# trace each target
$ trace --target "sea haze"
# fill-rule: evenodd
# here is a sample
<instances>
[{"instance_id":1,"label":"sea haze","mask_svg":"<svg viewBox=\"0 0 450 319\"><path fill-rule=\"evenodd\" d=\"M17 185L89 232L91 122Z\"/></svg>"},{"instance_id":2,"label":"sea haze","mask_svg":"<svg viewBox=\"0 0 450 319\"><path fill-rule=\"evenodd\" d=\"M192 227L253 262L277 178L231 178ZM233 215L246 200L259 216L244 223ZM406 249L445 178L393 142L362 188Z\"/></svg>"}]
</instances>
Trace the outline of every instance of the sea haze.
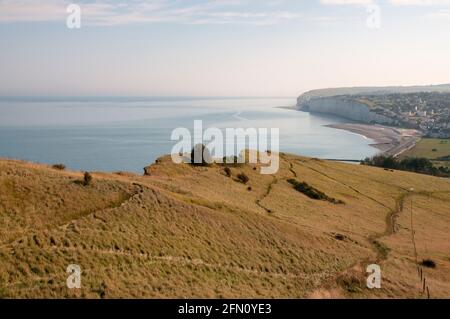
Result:
<instances>
[{"instance_id":1,"label":"sea haze","mask_svg":"<svg viewBox=\"0 0 450 319\"><path fill-rule=\"evenodd\" d=\"M51 164L63 163L70 169L96 171L131 171L141 173L143 167L153 162L157 157L169 153L177 141L170 141L172 130L178 127L186 127L192 131L194 120L203 120L205 127L218 127L222 129L229 127L280 128L280 151L320 158L349 159L360 159L374 154L378 151L370 146L373 141L352 133L327 127L323 125L349 122L339 118L314 115L286 108L295 105L295 98L47 98L2 98L0 102L0 157L7 157Z\"/></svg>"}]
</instances>

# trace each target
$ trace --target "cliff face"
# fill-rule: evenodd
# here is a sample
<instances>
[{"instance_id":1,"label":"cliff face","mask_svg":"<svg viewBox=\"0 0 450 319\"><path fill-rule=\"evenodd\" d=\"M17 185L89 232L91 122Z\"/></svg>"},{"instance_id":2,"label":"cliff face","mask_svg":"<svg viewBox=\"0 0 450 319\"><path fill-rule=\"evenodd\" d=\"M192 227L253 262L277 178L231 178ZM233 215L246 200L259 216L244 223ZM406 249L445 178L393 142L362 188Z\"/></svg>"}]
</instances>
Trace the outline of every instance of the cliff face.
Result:
<instances>
[{"instance_id":1,"label":"cliff face","mask_svg":"<svg viewBox=\"0 0 450 319\"><path fill-rule=\"evenodd\" d=\"M367 123L392 124L393 120L385 116L372 112L366 104L351 100L335 97L326 97L324 98L319 98L307 100L307 101L299 99L298 104L301 110L309 112L322 113L334 115L356 121Z\"/></svg>"},{"instance_id":2,"label":"cliff face","mask_svg":"<svg viewBox=\"0 0 450 319\"><path fill-rule=\"evenodd\" d=\"M390 118L373 112L366 104L357 102L350 99L347 99L343 96L353 96L362 94L375 95L391 94L396 93L402 94L424 92L450 92L450 84L444 84L440 85L420 86L400 86L378 87L354 87L332 88L314 90L303 93L297 100L297 105L300 110L313 112L330 114L357 121L369 123L392 124L395 122Z\"/></svg>"}]
</instances>

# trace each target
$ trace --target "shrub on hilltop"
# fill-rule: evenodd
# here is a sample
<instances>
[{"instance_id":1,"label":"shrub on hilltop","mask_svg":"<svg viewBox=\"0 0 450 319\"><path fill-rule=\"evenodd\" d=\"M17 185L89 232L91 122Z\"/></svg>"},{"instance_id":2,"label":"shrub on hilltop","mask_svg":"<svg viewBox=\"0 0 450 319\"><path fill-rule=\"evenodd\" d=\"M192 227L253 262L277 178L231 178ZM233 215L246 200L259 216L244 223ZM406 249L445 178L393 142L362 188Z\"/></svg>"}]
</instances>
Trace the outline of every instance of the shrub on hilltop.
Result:
<instances>
[{"instance_id":1,"label":"shrub on hilltop","mask_svg":"<svg viewBox=\"0 0 450 319\"><path fill-rule=\"evenodd\" d=\"M247 184L249 182L249 178L245 173L241 173L237 175L238 180L244 184Z\"/></svg>"},{"instance_id":2,"label":"shrub on hilltop","mask_svg":"<svg viewBox=\"0 0 450 319\"><path fill-rule=\"evenodd\" d=\"M227 177L231 177L232 175L231 169L228 167L226 167L225 166L224 171Z\"/></svg>"},{"instance_id":3,"label":"shrub on hilltop","mask_svg":"<svg viewBox=\"0 0 450 319\"><path fill-rule=\"evenodd\" d=\"M92 176L89 172L85 172L83 178L83 184L84 186L88 186L91 185L92 181L93 181L93 177Z\"/></svg>"},{"instance_id":4,"label":"shrub on hilltop","mask_svg":"<svg viewBox=\"0 0 450 319\"><path fill-rule=\"evenodd\" d=\"M209 149L203 144L199 144L195 145L191 152L191 164L195 166L207 166L213 162L212 159Z\"/></svg>"},{"instance_id":5,"label":"shrub on hilltop","mask_svg":"<svg viewBox=\"0 0 450 319\"><path fill-rule=\"evenodd\" d=\"M65 170L66 168L67 167L63 164L56 164L52 165L53 170L54 169L61 170Z\"/></svg>"}]
</instances>

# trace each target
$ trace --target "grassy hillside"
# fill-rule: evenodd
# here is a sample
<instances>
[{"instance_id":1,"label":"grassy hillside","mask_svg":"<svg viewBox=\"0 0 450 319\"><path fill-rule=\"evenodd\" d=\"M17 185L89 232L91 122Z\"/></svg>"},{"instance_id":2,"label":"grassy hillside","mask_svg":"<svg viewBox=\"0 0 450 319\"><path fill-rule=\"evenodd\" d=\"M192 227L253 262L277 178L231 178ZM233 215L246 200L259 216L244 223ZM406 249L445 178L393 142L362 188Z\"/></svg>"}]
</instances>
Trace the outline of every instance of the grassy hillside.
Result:
<instances>
[{"instance_id":1,"label":"grassy hillside","mask_svg":"<svg viewBox=\"0 0 450 319\"><path fill-rule=\"evenodd\" d=\"M441 139L429 138L425 138L420 140L420 142L416 144L416 146L402 154L402 157L423 157L432 160L436 166L445 166L450 167L450 139Z\"/></svg>"},{"instance_id":2,"label":"grassy hillside","mask_svg":"<svg viewBox=\"0 0 450 319\"><path fill-rule=\"evenodd\" d=\"M86 187L79 182L84 177L81 172L59 171L43 165L0 159L0 297L72 297L95 298L211 297L360 298L396 297L425 298L417 267L422 269L432 298L450 297L450 180L410 173L324 161L282 154L280 171L274 176L260 175L256 166L248 164L231 168L231 176L227 176L223 166L195 167L185 164L175 166L167 156L146 171L151 175L93 173L93 183ZM382 267L382 290L365 289L365 267L376 262ZM75 263L82 267L82 289L70 291L66 286L66 266ZM329 200L316 200L295 189L293 179L298 182ZM435 262L436 268L417 266L425 258ZM245 185L237 177L243 172L250 180Z\"/></svg>"}]
</instances>

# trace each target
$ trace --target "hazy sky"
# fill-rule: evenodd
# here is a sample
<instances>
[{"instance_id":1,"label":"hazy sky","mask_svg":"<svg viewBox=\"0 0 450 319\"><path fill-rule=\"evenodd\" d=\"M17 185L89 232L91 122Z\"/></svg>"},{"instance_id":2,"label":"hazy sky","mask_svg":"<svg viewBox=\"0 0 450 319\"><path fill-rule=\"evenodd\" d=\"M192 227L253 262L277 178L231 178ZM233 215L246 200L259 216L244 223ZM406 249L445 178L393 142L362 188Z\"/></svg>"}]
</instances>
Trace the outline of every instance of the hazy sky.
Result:
<instances>
[{"instance_id":1,"label":"hazy sky","mask_svg":"<svg viewBox=\"0 0 450 319\"><path fill-rule=\"evenodd\" d=\"M437 84L450 82L450 0L206 0L104 1L24 0L0 0L0 95L123 95L216 96L295 96L309 89L340 86ZM81 7L81 29L69 29L66 24L67 7L72 2Z\"/></svg>"}]
</instances>

